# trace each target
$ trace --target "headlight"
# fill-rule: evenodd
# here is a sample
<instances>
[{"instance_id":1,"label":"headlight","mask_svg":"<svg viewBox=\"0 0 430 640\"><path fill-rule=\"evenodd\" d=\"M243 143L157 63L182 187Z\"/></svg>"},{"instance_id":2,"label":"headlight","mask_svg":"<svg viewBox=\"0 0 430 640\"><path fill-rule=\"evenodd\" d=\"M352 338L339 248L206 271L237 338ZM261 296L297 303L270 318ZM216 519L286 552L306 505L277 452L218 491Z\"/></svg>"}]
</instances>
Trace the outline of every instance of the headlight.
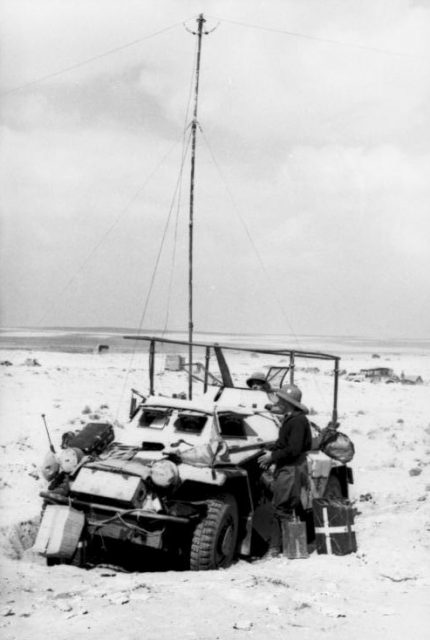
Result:
<instances>
[{"instance_id":1,"label":"headlight","mask_svg":"<svg viewBox=\"0 0 430 640\"><path fill-rule=\"evenodd\" d=\"M83 456L83 452L79 449L75 448L67 448L62 450L61 450L57 457L61 470L68 474L73 472L75 470Z\"/></svg>"},{"instance_id":2,"label":"headlight","mask_svg":"<svg viewBox=\"0 0 430 640\"><path fill-rule=\"evenodd\" d=\"M169 460L165 459L156 462L152 465L150 473L152 481L158 486L166 488L176 484L179 478L179 473L176 464Z\"/></svg>"},{"instance_id":3,"label":"headlight","mask_svg":"<svg viewBox=\"0 0 430 640\"><path fill-rule=\"evenodd\" d=\"M59 464L57 459L53 452L49 452L46 456L44 460L41 468L41 472L45 480L49 481L53 479L59 470Z\"/></svg>"}]
</instances>

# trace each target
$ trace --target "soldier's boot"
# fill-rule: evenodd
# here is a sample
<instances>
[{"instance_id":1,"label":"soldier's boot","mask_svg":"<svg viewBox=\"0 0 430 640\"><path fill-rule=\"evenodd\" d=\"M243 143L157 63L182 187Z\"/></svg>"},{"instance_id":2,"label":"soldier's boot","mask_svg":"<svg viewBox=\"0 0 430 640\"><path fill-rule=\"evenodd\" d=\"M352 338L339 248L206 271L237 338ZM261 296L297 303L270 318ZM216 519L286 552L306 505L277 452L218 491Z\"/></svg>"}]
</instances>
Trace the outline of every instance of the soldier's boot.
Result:
<instances>
[{"instance_id":1,"label":"soldier's boot","mask_svg":"<svg viewBox=\"0 0 430 640\"><path fill-rule=\"evenodd\" d=\"M277 517L273 517L272 524L271 522L270 536L267 550L264 556L266 558L270 558L278 556L282 553L282 536L280 522Z\"/></svg>"}]
</instances>

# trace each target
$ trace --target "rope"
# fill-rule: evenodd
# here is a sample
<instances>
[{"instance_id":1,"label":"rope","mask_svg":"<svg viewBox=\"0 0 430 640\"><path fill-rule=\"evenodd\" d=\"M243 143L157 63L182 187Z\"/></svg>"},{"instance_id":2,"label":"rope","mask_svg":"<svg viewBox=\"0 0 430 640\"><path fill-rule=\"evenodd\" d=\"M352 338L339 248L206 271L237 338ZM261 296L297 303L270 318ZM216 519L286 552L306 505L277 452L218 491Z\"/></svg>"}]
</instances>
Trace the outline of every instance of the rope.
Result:
<instances>
[{"instance_id":1,"label":"rope","mask_svg":"<svg viewBox=\"0 0 430 640\"><path fill-rule=\"evenodd\" d=\"M270 27L221 18L213 16L211 17L225 23L252 29L320 42L328 44L399 57L415 59L423 59L427 57L421 55L404 52L395 51L353 43L345 42L323 37L310 35L278 28ZM173 24L160 30L128 43L119 46L81 61L57 71L50 73L13 88L0 92L0 95L4 96L18 92L69 72L82 67L93 62L118 52L137 45L147 40L167 32L183 24L183 22Z\"/></svg>"},{"instance_id":2,"label":"rope","mask_svg":"<svg viewBox=\"0 0 430 640\"><path fill-rule=\"evenodd\" d=\"M88 524L96 529L98 529L116 520L118 520L125 526L133 531L137 531L146 535L150 535L155 532L148 530L143 527L136 524L131 524L127 522L123 519L123 516L135 513L141 511L138 509L133 509L121 514L119 512L111 517L101 521L88 520ZM163 533L165 529L164 526L162 530L157 530L157 533Z\"/></svg>"},{"instance_id":3,"label":"rope","mask_svg":"<svg viewBox=\"0 0 430 640\"><path fill-rule=\"evenodd\" d=\"M189 127L186 124L188 120L189 114L195 65L193 61L193 70L191 74L187 105L185 115L182 139L183 145L181 163L178 177L164 229L162 238L152 275L149 289L146 298L142 314L138 326L137 335L140 335L142 328L154 282L167 231L175 201L176 195L181 192L182 178L185 160L191 139L191 134L189 135L187 143L185 145L185 136ZM169 310L169 301L171 293L173 277L173 269L176 255L177 235L178 222L180 202L180 194L178 197L178 206L176 212L173 259L172 264L169 283L168 302L167 313L163 335L167 328ZM118 420L119 411L136 354L137 342L136 339L131 355L123 383L122 388L117 407L116 418ZM197 54L197 48L196 46L195 57Z\"/></svg>"},{"instance_id":4,"label":"rope","mask_svg":"<svg viewBox=\"0 0 430 640\"><path fill-rule=\"evenodd\" d=\"M215 157L210 145L203 130L202 130L202 136L208 148L215 166L225 186L227 192L231 200L234 210L245 230L247 236L261 266L261 270L264 274L266 279L266 283L269 283L269 287L285 321L287 324L298 348L303 349L300 342L291 324L284 308L272 284L272 279L269 275L262 258L246 224L245 221L240 213L228 184ZM326 411L328 410L328 405L326 397L323 393L317 377L315 377L315 386L318 394L323 403Z\"/></svg>"},{"instance_id":5,"label":"rope","mask_svg":"<svg viewBox=\"0 0 430 640\"><path fill-rule=\"evenodd\" d=\"M142 327L147 310L159 264L160 259L164 245L171 216L174 206L177 191L181 180L186 152L183 155L179 174L171 204L163 231L162 237L152 273L149 287L145 301L144 306L139 322L137 332L137 336L141 335ZM124 396L126 386L136 353L137 340L136 339L124 380L117 408L116 419L118 419L120 405ZM187 150L191 139L191 134L188 139L186 150Z\"/></svg>"},{"instance_id":6,"label":"rope","mask_svg":"<svg viewBox=\"0 0 430 640\"><path fill-rule=\"evenodd\" d=\"M263 272L269 285L272 290L274 299L277 303L286 322L297 344L298 348L301 348L298 338L274 289L271 284L272 279L269 275L262 258L246 224L241 214L226 180L217 161L207 138L203 130L202 130L202 136L207 146L214 164L223 182L227 192L230 198L235 212L244 229L247 236L260 264L262 272Z\"/></svg>"},{"instance_id":7,"label":"rope","mask_svg":"<svg viewBox=\"0 0 430 640\"><path fill-rule=\"evenodd\" d=\"M102 245L123 217L138 198L149 182L172 152L179 142L175 142L161 159L154 169L149 173L142 186L135 192L126 205L120 212L114 221L89 252L86 257L78 268L69 279L59 293L55 295L47 305L47 309L35 326L44 325L42 324L50 313L57 308L63 295L69 288L86 267L94 255Z\"/></svg>"},{"instance_id":8,"label":"rope","mask_svg":"<svg viewBox=\"0 0 430 640\"><path fill-rule=\"evenodd\" d=\"M138 333L140 333L146 313L149 300L154 283L157 271L169 224L174 205L176 194L177 193L182 175L185 157L186 157L186 153L184 153L182 159L178 179L176 183L174 194L169 211L163 232L162 238L157 256L151 278L150 286L148 292L145 302L143 311L141 315L138 327ZM186 148L187 152L191 139L190 135Z\"/></svg>"},{"instance_id":9,"label":"rope","mask_svg":"<svg viewBox=\"0 0 430 640\"><path fill-rule=\"evenodd\" d=\"M167 302L166 314L164 326L162 332L162 336L164 336L167 330L169 320L170 310L170 304L173 286L173 279L174 271L176 263L176 255L178 232L178 227L180 207L182 188L182 177L183 163L181 166L181 175L178 193L177 202L175 221L174 232L173 245L173 249L170 269ZM188 142L187 147L188 151L189 144ZM185 161L185 155L183 159Z\"/></svg>"},{"instance_id":10,"label":"rope","mask_svg":"<svg viewBox=\"0 0 430 640\"><path fill-rule=\"evenodd\" d=\"M196 66L194 62L190 80L188 98L184 123L183 140L183 152L177 203L174 232L174 239L172 257L170 272L168 291L166 315L162 336L166 334L169 319L171 295L173 286L173 277L176 260L176 255L178 232L178 227L180 207L182 191L182 178L185 159L189 144L185 147L185 135L189 125L187 126L190 110L190 106L192 97L193 83L195 75L195 70ZM195 58L196 60L198 53L198 43L196 40Z\"/></svg>"},{"instance_id":11,"label":"rope","mask_svg":"<svg viewBox=\"0 0 430 640\"><path fill-rule=\"evenodd\" d=\"M221 18L214 16L209 16L213 19L216 19L222 22L234 25L263 31L273 33L315 41L333 45L339 46L388 55L416 59L427 59L426 56L404 52L395 51L353 43L345 42L323 37L310 35L272 27L267 27L259 25Z\"/></svg>"},{"instance_id":12,"label":"rope","mask_svg":"<svg viewBox=\"0 0 430 640\"><path fill-rule=\"evenodd\" d=\"M182 25L182 23L176 23L156 32L147 35L141 38L109 50L103 53L97 55L57 71L38 78L11 89L1 92L0 95L8 95L28 88L48 80L62 75L84 66L92 62L139 44L142 42L162 34L175 28Z\"/></svg>"}]
</instances>

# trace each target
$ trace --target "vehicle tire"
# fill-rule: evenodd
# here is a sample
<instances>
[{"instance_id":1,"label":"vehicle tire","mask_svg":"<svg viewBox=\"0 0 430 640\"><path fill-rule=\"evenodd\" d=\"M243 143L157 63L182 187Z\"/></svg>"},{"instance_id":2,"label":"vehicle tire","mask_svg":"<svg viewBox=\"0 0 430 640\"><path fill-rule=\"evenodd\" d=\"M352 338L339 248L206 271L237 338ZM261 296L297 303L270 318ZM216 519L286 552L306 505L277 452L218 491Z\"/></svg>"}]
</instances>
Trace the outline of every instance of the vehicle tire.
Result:
<instances>
[{"instance_id":1,"label":"vehicle tire","mask_svg":"<svg viewBox=\"0 0 430 640\"><path fill-rule=\"evenodd\" d=\"M204 570L211 570L230 566L234 558L237 544L238 532L238 510L236 500L231 496L225 495L208 501L207 515L196 527L192 537L190 555L190 569L195 571Z\"/></svg>"},{"instance_id":2,"label":"vehicle tire","mask_svg":"<svg viewBox=\"0 0 430 640\"><path fill-rule=\"evenodd\" d=\"M329 477L324 491L323 498L330 499L342 499L344 496L342 490L341 484L338 478L332 474Z\"/></svg>"},{"instance_id":3,"label":"vehicle tire","mask_svg":"<svg viewBox=\"0 0 430 640\"><path fill-rule=\"evenodd\" d=\"M87 543L85 539L81 539L75 552L71 559L66 563L77 567L82 568L85 566L86 558Z\"/></svg>"},{"instance_id":4,"label":"vehicle tire","mask_svg":"<svg viewBox=\"0 0 430 640\"><path fill-rule=\"evenodd\" d=\"M61 564L61 561L57 558L50 558L48 557L44 560L46 560L46 565L49 567L55 566Z\"/></svg>"}]
</instances>

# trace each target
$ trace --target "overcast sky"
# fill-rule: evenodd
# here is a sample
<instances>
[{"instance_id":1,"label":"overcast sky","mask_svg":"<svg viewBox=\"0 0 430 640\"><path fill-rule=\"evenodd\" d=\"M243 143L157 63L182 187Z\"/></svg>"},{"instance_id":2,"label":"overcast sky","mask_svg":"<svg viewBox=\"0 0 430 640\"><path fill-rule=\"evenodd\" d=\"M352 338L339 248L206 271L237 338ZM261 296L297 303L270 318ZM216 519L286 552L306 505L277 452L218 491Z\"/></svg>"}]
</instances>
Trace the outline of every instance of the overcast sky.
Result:
<instances>
[{"instance_id":1,"label":"overcast sky","mask_svg":"<svg viewBox=\"0 0 430 640\"><path fill-rule=\"evenodd\" d=\"M3 0L1 4L1 229L1 326L115 326L187 329L187 253L189 164L185 166L179 208L175 205L167 222L180 172L183 136L197 41L181 24L194 28L196 14L204 12L211 33L203 38L195 201L195 330L269 332L390 337L430 337L430 1L394 0L243 0L192 1L182 0ZM165 241L155 270L166 225ZM155 269L152 293L147 297Z\"/></svg>"}]
</instances>

